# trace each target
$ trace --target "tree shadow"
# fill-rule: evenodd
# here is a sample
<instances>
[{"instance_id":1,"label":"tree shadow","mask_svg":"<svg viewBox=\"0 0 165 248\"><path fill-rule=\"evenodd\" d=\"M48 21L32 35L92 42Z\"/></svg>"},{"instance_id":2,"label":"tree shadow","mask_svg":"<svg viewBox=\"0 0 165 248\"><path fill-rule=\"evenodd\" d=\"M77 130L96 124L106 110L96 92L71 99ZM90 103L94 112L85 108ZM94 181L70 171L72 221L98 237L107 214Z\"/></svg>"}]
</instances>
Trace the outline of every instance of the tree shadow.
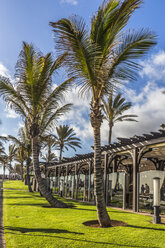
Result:
<instances>
[{"instance_id":1,"label":"tree shadow","mask_svg":"<svg viewBox=\"0 0 165 248\"><path fill-rule=\"evenodd\" d=\"M38 203L13 203L15 204L10 203L12 204L8 204L6 205L15 206L30 206L43 207L49 207L47 208L51 207L45 203L46 204L42 203L44 204Z\"/></svg>"},{"instance_id":2,"label":"tree shadow","mask_svg":"<svg viewBox=\"0 0 165 248\"><path fill-rule=\"evenodd\" d=\"M88 211L92 211L96 212L96 210L92 209L79 208L77 208L76 206L72 208L75 210L79 210Z\"/></svg>"},{"instance_id":3,"label":"tree shadow","mask_svg":"<svg viewBox=\"0 0 165 248\"><path fill-rule=\"evenodd\" d=\"M28 196L14 196L16 197L5 196L4 199L11 199L24 198L22 199L28 198L32 198Z\"/></svg>"},{"instance_id":4,"label":"tree shadow","mask_svg":"<svg viewBox=\"0 0 165 248\"><path fill-rule=\"evenodd\" d=\"M62 233L67 234L65 233L76 234L80 234L82 235L83 233L70 232L70 231L58 229L30 229L25 228L13 227L7 227L5 228L9 230L9 232L6 231L5 233L7 233L15 235L23 235L35 237L35 236L40 237L45 237L59 239L65 240L69 240L73 241L89 243L96 244L104 245L108 245L112 247L121 247L138 248L148 248L148 246L136 245L119 244L115 243L107 242L94 241L76 238L71 238L63 236L51 235L47 235L47 232L48 233ZM44 230L44 232L46 235L38 234L34 234L34 235L26 233L27 232L33 232L30 230L35 230L35 232L39 232L41 230L43 231ZM159 248L156 246L150 246L150 248ZM13 231L18 231L22 233L12 232ZM46 233L45 230L50 230L51 232L46 231ZM54 231L52 232L51 230L52 230ZM29 231L26 231L27 230Z\"/></svg>"},{"instance_id":5,"label":"tree shadow","mask_svg":"<svg viewBox=\"0 0 165 248\"><path fill-rule=\"evenodd\" d=\"M5 229L13 231L17 231L23 233L32 233L30 232L35 233L35 232L48 233L66 233L64 234L68 233L75 234L83 235L85 233L75 232L69 231L64 229L60 229L46 228L29 228L17 227L5 226Z\"/></svg>"},{"instance_id":6,"label":"tree shadow","mask_svg":"<svg viewBox=\"0 0 165 248\"><path fill-rule=\"evenodd\" d=\"M150 227L138 226L132 225L128 225L124 227L129 227L133 228L142 229L152 230L159 231L164 231L165 233L165 227L164 229L162 228L161 228L157 227L159 228ZM162 223L162 225L165 225L165 224Z\"/></svg>"},{"instance_id":7,"label":"tree shadow","mask_svg":"<svg viewBox=\"0 0 165 248\"><path fill-rule=\"evenodd\" d=\"M130 212L119 210L112 210L114 209L107 211L113 213L126 214L134 214L136 213Z\"/></svg>"},{"instance_id":8,"label":"tree shadow","mask_svg":"<svg viewBox=\"0 0 165 248\"><path fill-rule=\"evenodd\" d=\"M16 191L20 191L27 192L29 191L25 189L21 189L11 188L3 188L3 190L7 190Z\"/></svg>"}]
</instances>

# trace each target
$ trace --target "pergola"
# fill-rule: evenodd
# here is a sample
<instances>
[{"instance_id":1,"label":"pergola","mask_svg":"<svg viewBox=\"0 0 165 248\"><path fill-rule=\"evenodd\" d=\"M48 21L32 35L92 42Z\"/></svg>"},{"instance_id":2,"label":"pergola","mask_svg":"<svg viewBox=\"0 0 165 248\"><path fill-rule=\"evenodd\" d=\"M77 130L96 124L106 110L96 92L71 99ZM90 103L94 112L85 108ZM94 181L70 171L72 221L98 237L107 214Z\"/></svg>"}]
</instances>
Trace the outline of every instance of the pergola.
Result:
<instances>
[{"instance_id":1,"label":"pergola","mask_svg":"<svg viewBox=\"0 0 165 248\"><path fill-rule=\"evenodd\" d=\"M153 168L156 170L164 170L165 166L165 131L162 127L158 132L151 132L148 134L144 134L141 136L136 135L128 139L126 138L118 138L118 142L116 142L109 146L104 146L101 148L102 154L102 167L105 198L107 203L107 175L112 172L121 171L128 173L131 171L133 179L133 198L132 207L134 212L138 212L138 198L139 192L138 179L138 172L144 170L144 165L149 168ZM88 175L88 190L87 200L90 201L91 181L91 175L93 172L93 167L94 153L93 152L86 154L78 154L71 158L64 158L61 162L49 163L48 168L48 175L52 174L57 177L58 176L62 176L66 177L66 184L69 175L72 175L77 183L73 188L72 197L77 198L78 186L78 175L81 174ZM124 191L123 194L123 208L125 208L126 201ZM86 189L86 185L84 185L85 190Z\"/></svg>"}]
</instances>

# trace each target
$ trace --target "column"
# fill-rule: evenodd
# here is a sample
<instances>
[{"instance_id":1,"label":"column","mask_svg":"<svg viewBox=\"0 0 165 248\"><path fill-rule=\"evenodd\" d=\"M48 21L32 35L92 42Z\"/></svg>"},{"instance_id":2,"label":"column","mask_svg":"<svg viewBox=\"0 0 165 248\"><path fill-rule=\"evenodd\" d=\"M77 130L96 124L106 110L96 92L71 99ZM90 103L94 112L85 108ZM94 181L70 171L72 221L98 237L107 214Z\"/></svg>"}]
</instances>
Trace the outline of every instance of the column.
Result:
<instances>
[{"instance_id":1,"label":"column","mask_svg":"<svg viewBox=\"0 0 165 248\"><path fill-rule=\"evenodd\" d=\"M36 191L36 178L34 176L33 183L33 191Z\"/></svg>"},{"instance_id":2,"label":"column","mask_svg":"<svg viewBox=\"0 0 165 248\"><path fill-rule=\"evenodd\" d=\"M60 194L60 181L61 171L61 167L59 165L58 170L58 187L57 191L59 191L56 193Z\"/></svg>"},{"instance_id":3,"label":"column","mask_svg":"<svg viewBox=\"0 0 165 248\"><path fill-rule=\"evenodd\" d=\"M138 162L138 148L134 148L133 152L132 156L133 154L133 210L134 212L138 212L138 172L139 168L137 167L139 167Z\"/></svg>"},{"instance_id":4,"label":"column","mask_svg":"<svg viewBox=\"0 0 165 248\"><path fill-rule=\"evenodd\" d=\"M86 201L86 173L84 176L84 195L83 200Z\"/></svg>"},{"instance_id":5,"label":"column","mask_svg":"<svg viewBox=\"0 0 165 248\"><path fill-rule=\"evenodd\" d=\"M126 173L124 173L123 187L123 209L126 209Z\"/></svg>"},{"instance_id":6,"label":"column","mask_svg":"<svg viewBox=\"0 0 165 248\"><path fill-rule=\"evenodd\" d=\"M108 194L107 189L107 169L108 159L108 155L106 152L104 155L104 198L107 206L107 192Z\"/></svg>"},{"instance_id":7,"label":"column","mask_svg":"<svg viewBox=\"0 0 165 248\"><path fill-rule=\"evenodd\" d=\"M90 203L91 197L91 175L92 165L92 161L89 161L89 172L88 185L88 200Z\"/></svg>"},{"instance_id":8,"label":"column","mask_svg":"<svg viewBox=\"0 0 165 248\"><path fill-rule=\"evenodd\" d=\"M75 198L78 199L78 194L79 182L78 169L79 166L76 164L75 165L75 188L76 194Z\"/></svg>"},{"instance_id":9,"label":"column","mask_svg":"<svg viewBox=\"0 0 165 248\"><path fill-rule=\"evenodd\" d=\"M54 177L55 177L54 182L54 193L56 193L56 175L57 173L56 172L57 168L55 166Z\"/></svg>"},{"instance_id":10,"label":"column","mask_svg":"<svg viewBox=\"0 0 165 248\"><path fill-rule=\"evenodd\" d=\"M65 192L65 197L67 197L68 193L67 195L68 191L68 177L69 165L67 165L66 168L66 179Z\"/></svg>"}]
</instances>

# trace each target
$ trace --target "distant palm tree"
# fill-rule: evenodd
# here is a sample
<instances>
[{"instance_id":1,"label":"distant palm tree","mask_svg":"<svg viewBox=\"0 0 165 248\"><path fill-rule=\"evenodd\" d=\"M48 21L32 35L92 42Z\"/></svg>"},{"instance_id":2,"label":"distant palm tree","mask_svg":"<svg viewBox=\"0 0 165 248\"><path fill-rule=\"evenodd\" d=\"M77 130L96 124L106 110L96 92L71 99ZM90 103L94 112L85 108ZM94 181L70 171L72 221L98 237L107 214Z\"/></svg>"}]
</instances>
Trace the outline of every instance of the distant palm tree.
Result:
<instances>
[{"instance_id":1,"label":"distant palm tree","mask_svg":"<svg viewBox=\"0 0 165 248\"><path fill-rule=\"evenodd\" d=\"M41 154L41 158L46 162L45 167L45 175L47 175L47 167L50 162L55 162L55 161L57 162L58 160L56 154L52 152L52 148L55 147L56 143L56 139L53 135L49 134L47 135L45 135L41 137L42 147L42 148L46 149L46 154Z\"/></svg>"},{"instance_id":2,"label":"distant palm tree","mask_svg":"<svg viewBox=\"0 0 165 248\"><path fill-rule=\"evenodd\" d=\"M17 149L21 149L23 152L24 156L23 156L26 161L26 169L27 181L29 192L33 192L31 187L30 180L29 172L29 168L31 164L31 142L29 137L28 136L28 131L26 125L23 127L19 128L18 135L18 137L12 136L13 135L8 135L8 140L12 141L15 145ZM22 174L23 172L21 168ZM20 166L19 166L20 168L22 167Z\"/></svg>"},{"instance_id":3,"label":"distant palm tree","mask_svg":"<svg viewBox=\"0 0 165 248\"><path fill-rule=\"evenodd\" d=\"M18 146L16 152L15 157L15 161L16 161L20 164L21 172L21 179L23 183L24 177L23 179L24 173L24 162L26 158L26 149L25 151L24 146Z\"/></svg>"},{"instance_id":4,"label":"distant palm tree","mask_svg":"<svg viewBox=\"0 0 165 248\"><path fill-rule=\"evenodd\" d=\"M10 176L13 171L13 169L12 162L16 153L17 149L15 145L16 144L9 144L8 151L8 166L9 174L9 178L10 180Z\"/></svg>"},{"instance_id":5,"label":"distant palm tree","mask_svg":"<svg viewBox=\"0 0 165 248\"><path fill-rule=\"evenodd\" d=\"M124 29L133 12L137 9L142 2L141 0L108 0L102 3L97 12L92 18L90 32L89 32L83 19L77 16L73 16L68 19L64 18L56 22L52 22L50 23L55 33L56 48L59 54L67 53L65 60L68 72L68 76L73 75L76 79L77 84L81 85L81 93L91 92L92 98L90 102L91 104L91 110L90 119L94 135L94 182L96 197L96 203L99 225L105 227L110 225L110 219L106 209L103 187L101 161L101 151L100 130L103 119L103 115L101 111L102 99L104 96L110 93L113 84L117 87L122 80L135 80L137 76L137 71L141 67L134 61L137 59L142 57L142 55L146 54L150 47L156 44L154 34L148 30L132 31L126 32Z\"/></svg>"},{"instance_id":6,"label":"distant palm tree","mask_svg":"<svg viewBox=\"0 0 165 248\"><path fill-rule=\"evenodd\" d=\"M3 155L0 156L0 161L2 165L3 169L3 180L5 180L5 175L6 169L8 166L8 155L4 152L3 151Z\"/></svg>"},{"instance_id":7,"label":"distant palm tree","mask_svg":"<svg viewBox=\"0 0 165 248\"><path fill-rule=\"evenodd\" d=\"M113 126L114 126L116 122L129 121L136 121L134 122L138 121L133 118L138 116L136 115L131 115L129 114L123 115L123 111L124 112L131 108L132 106L131 102L126 102L126 98L122 97L121 93L119 93L115 96L114 97L113 90L112 92L109 96L107 101L103 100L104 105L103 106L104 118L108 121L109 129L109 133L108 142L109 146L111 144L112 132Z\"/></svg>"},{"instance_id":8,"label":"distant palm tree","mask_svg":"<svg viewBox=\"0 0 165 248\"><path fill-rule=\"evenodd\" d=\"M51 192L49 192L43 178L42 179L39 163L39 151L40 153L39 135L54 125L54 122L58 120L60 116L67 112L70 108L72 104L68 104L61 106L61 101L71 81L73 81L73 78L70 78L60 85L53 90L52 85L52 79L53 75L58 68L62 65L64 58L67 55L65 54L58 58L54 61L52 57L51 53L49 53L44 56L40 53L35 50L33 46L28 44L24 42L23 47L18 60L16 67L16 75L15 73L16 80L15 85L8 79L1 77L0 82L0 95L2 95L7 103L23 118L30 131L29 135L31 139L32 145L32 156L33 166L35 174L36 179L38 183L41 194L45 197L52 207L66 207L66 204L58 200L52 196Z\"/></svg>"},{"instance_id":9,"label":"distant palm tree","mask_svg":"<svg viewBox=\"0 0 165 248\"><path fill-rule=\"evenodd\" d=\"M81 148L80 141L80 139L76 137L75 138L76 134L73 129L74 128L69 128L69 126L67 125L59 125L61 126L57 127L56 128L57 135L55 136L56 138L56 143L57 147L60 151L59 160L60 162L62 159L62 153L64 149L68 150L68 148L72 148L75 152L76 150L75 146Z\"/></svg>"}]
</instances>

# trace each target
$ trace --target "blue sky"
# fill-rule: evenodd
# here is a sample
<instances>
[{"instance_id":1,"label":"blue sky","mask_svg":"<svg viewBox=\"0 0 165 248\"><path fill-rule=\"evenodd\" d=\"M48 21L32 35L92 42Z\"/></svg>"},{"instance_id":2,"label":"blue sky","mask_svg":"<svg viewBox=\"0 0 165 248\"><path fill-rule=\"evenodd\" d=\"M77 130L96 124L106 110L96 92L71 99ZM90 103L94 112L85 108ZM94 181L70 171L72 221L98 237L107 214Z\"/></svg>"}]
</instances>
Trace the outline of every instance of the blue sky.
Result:
<instances>
[{"instance_id":1,"label":"blue sky","mask_svg":"<svg viewBox=\"0 0 165 248\"><path fill-rule=\"evenodd\" d=\"M98 0L14 0L1 0L0 5L0 60L0 73L8 76L13 77L14 73L14 68L20 51L22 46L22 41L31 42L44 53L52 51L54 53L54 47L53 34L48 22L55 21L61 18L77 14L83 17L89 26L91 17L102 1ZM158 45L141 61L143 68L139 75L138 81L127 85L122 89L128 100L132 101L134 107L128 112L139 115L138 123L124 123L116 125L114 131L113 138L122 136L127 137L136 134L140 134L159 129L160 123L165 122L165 95L161 94L165 86L165 33L164 29L165 17L164 13L165 7L165 1L159 0L145 0L141 8L134 13L127 27L129 29L136 29L144 27L148 27L156 33L158 37ZM71 112L66 116L61 119L61 123L69 123L79 135L82 140L83 149L77 151L77 153L90 152L90 147L93 143L92 138L92 130L89 121L89 105L87 99L78 99L77 92L71 91L67 97L66 101L73 101L75 104ZM2 99L0 107L2 124L0 127L0 134L9 134L16 135L19 127L22 121L12 112L5 108L3 101ZM108 131L107 127L107 123L103 123L102 132L102 144L106 144ZM74 154L73 153L65 153L66 157ZM58 79L62 82L62 73ZM55 81L56 85L59 82Z\"/></svg>"}]
</instances>

